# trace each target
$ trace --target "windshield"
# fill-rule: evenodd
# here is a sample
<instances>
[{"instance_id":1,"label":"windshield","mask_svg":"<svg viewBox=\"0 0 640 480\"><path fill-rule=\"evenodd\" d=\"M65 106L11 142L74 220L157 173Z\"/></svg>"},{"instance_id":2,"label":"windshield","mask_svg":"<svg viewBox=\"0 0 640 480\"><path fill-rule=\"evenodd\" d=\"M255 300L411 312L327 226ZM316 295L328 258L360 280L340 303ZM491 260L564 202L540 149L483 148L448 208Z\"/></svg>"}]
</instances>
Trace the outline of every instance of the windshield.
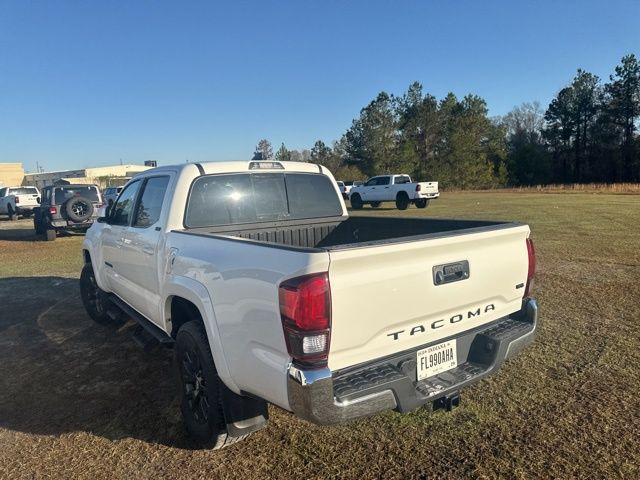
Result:
<instances>
[{"instance_id":1,"label":"windshield","mask_svg":"<svg viewBox=\"0 0 640 480\"><path fill-rule=\"evenodd\" d=\"M191 227L218 226L294 219L301 219L339 216L343 214L341 203L329 178L322 174L282 173L250 173L245 174L211 175L198 178L194 183L188 201L184 225Z\"/></svg>"},{"instance_id":2,"label":"windshield","mask_svg":"<svg viewBox=\"0 0 640 480\"><path fill-rule=\"evenodd\" d=\"M63 187L55 189L55 204L59 205L62 204L71 198L80 196L88 199L94 202L99 202L98 192L95 186L71 186L69 187Z\"/></svg>"}]
</instances>

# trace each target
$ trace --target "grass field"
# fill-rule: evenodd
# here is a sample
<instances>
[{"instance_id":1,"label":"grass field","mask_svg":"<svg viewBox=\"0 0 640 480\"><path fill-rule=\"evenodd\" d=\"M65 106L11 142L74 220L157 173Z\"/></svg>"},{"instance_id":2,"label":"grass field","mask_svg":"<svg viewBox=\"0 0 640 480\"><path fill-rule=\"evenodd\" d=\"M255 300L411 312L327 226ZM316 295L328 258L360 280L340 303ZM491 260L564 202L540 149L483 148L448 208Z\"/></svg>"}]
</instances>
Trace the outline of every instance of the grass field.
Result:
<instances>
[{"instance_id":1,"label":"grass field","mask_svg":"<svg viewBox=\"0 0 640 480\"><path fill-rule=\"evenodd\" d=\"M93 325L81 309L76 282L80 266L80 237L62 238L50 244L32 239L29 221L0 223L0 478L301 478L640 478L640 196L599 194L448 193L424 210L411 209L401 215L517 220L531 224L539 265L534 291L541 307L541 325L535 343L493 377L463 391L461 407L451 413L428 414L424 409L405 415L389 412L344 426L324 428L308 424L272 407L270 425L244 442L219 452L192 449L182 430L168 351L141 352L132 342L125 328L115 333ZM356 214L399 215L397 209L366 209Z\"/></svg>"}]
</instances>

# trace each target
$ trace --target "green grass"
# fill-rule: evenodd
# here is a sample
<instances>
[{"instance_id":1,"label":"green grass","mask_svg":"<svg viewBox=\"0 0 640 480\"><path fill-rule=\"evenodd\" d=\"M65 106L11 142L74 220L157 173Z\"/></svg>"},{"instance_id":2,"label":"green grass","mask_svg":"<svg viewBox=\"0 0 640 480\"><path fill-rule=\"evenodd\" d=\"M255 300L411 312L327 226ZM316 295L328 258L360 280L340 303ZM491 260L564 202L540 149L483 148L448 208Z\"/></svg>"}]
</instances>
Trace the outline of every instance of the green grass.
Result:
<instances>
[{"instance_id":1,"label":"green grass","mask_svg":"<svg viewBox=\"0 0 640 480\"><path fill-rule=\"evenodd\" d=\"M168 372L169 362L166 352L139 353L124 334L99 334L82 313L77 298L27 324L8 322L15 317L0 310L0 363L4 366L0 397L0 476L56 475L97 477L324 478L639 478L640 383L640 195L503 193L448 193L424 210L366 209L356 215L400 215L513 220L529 223L539 258L534 291L541 308L541 324L536 342L491 378L463 391L461 407L449 415L419 410L406 415L389 412L342 427L315 427L272 407L270 425L247 440L220 453L187 449ZM81 238L62 239L52 243L10 240L0 229L0 277L45 276L78 277ZM11 312L29 311L30 296L24 292L22 298L11 298ZM21 409L34 403L28 420L19 421ZM9 297L0 293L0 305ZM31 400L38 391L44 397Z\"/></svg>"}]
</instances>

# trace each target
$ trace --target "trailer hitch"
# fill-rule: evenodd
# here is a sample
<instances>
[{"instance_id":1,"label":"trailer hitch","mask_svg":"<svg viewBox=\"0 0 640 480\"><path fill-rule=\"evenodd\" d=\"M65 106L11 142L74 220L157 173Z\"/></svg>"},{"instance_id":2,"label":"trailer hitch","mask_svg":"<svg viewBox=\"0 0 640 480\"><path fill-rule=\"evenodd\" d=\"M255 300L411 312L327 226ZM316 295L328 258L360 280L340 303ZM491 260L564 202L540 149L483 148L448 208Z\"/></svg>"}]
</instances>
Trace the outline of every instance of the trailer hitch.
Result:
<instances>
[{"instance_id":1,"label":"trailer hitch","mask_svg":"<svg viewBox=\"0 0 640 480\"><path fill-rule=\"evenodd\" d=\"M451 394L437 399L433 403L433 411L441 410L442 409L449 412L458 407L460 403L461 397L459 392L455 392Z\"/></svg>"}]
</instances>

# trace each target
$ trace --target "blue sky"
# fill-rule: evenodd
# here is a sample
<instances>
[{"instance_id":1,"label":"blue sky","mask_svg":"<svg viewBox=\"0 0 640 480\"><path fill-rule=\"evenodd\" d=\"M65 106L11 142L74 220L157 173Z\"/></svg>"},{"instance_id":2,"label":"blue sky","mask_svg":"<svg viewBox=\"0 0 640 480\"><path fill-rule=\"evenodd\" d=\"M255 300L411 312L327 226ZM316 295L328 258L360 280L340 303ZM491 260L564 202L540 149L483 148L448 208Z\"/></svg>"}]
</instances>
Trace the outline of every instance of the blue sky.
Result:
<instances>
[{"instance_id":1,"label":"blue sky","mask_svg":"<svg viewBox=\"0 0 640 480\"><path fill-rule=\"evenodd\" d=\"M156 159L163 164L197 161L248 158L259 138L268 137L276 148L283 141L290 148L310 147L317 138L329 142L339 137L358 113L381 89L400 95L414 79L422 82L426 91L442 98L449 90L459 95L471 92L486 98L492 115L501 115L523 101L539 100L545 107L554 94L570 80L579 66L606 79L624 53L640 54L640 1L493 2L489 1L424 2L328 1L185 2L141 1L5 1L0 2L0 162L21 162L31 171L37 161L48 170Z\"/></svg>"}]
</instances>

